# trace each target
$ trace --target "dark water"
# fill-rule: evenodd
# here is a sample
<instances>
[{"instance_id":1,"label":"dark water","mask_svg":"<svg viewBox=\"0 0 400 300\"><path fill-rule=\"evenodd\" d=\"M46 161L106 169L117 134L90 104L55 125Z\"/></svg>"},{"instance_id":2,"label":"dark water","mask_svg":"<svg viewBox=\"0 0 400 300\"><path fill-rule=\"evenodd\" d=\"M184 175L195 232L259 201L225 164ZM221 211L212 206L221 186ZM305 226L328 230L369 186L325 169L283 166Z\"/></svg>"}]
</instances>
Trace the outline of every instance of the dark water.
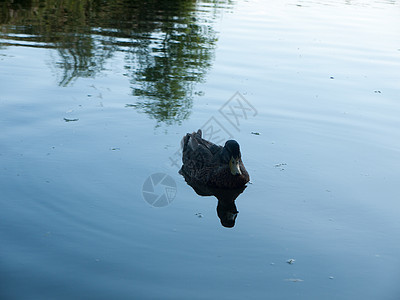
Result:
<instances>
[{"instance_id":1,"label":"dark water","mask_svg":"<svg viewBox=\"0 0 400 300\"><path fill-rule=\"evenodd\" d=\"M399 205L400 118L399 86L400 82L400 7L398 1L286 1L1 1L0 7L0 299L399 299L400 236ZM218 216L216 197L199 197L178 173L180 165L180 140L183 135L201 127L209 139L219 143L234 137L241 145L243 159L252 181L236 200L237 215L234 228L224 228Z\"/></svg>"}]
</instances>

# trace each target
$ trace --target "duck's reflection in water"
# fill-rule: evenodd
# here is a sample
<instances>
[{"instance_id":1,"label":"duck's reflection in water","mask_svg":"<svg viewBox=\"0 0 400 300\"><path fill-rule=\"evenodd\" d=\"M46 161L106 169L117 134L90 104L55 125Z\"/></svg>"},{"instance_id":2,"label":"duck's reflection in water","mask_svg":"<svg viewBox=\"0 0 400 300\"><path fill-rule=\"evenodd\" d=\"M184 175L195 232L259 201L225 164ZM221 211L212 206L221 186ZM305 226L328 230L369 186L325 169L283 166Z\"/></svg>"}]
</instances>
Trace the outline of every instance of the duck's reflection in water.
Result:
<instances>
[{"instance_id":1,"label":"duck's reflection in water","mask_svg":"<svg viewBox=\"0 0 400 300\"><path fill-rule=\"evenodd\" d=\"M245 190L247 186L235 189L226 189L214 188L206 186L192 183L187 180L186 181L190 187L191 186L198 195L203 196L214 196L218 199L217 210L217 214L223 226L230 228L234 227L237 216L239 212L237 209L235 202L236 198Z\"/></svg>"}]
</instances>

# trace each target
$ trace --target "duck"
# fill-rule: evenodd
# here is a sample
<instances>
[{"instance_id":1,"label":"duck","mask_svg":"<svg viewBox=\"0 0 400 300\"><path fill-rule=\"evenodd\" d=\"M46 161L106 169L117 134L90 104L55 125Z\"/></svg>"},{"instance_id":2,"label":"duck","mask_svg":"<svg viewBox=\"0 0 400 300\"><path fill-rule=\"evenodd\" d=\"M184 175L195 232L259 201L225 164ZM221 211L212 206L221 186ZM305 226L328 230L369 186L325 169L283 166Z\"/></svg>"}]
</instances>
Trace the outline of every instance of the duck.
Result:
<instances>
[{"instance_id":1,"label":"duck","mask_svg":"<svg viewBox=\"0 0 400 300\"><path fill-rule=\"evenodd\" d=\"M200 128L197 132L187 133L183 138L181 142L182 152L182 160L183 164L179 172L185 179L187 183L191 184L202 185L214 188L231 189L236 189L245 186L250 180L249 174L246 169L242 161L239 143L235 140L230 140L226 141L224 146L217 145L202 138L202 132Z\"/></svg>"}]
</instances>

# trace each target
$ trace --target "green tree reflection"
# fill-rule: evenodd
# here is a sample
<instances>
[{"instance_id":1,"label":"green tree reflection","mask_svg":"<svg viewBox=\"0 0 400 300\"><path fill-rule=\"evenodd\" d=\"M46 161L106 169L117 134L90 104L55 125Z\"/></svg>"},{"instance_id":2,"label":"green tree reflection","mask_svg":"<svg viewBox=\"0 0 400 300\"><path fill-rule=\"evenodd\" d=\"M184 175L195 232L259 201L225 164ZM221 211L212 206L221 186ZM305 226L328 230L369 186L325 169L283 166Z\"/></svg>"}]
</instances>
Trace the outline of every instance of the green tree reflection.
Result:
<instances>
[{"instance_id":1,"label":"green tree reflection","mask_svg":"<svg viewBox=\"0 0 400 300\"><path fill-rule=\"evenodd\" d=\"M77 78L93 77L104 69L107 62L117 51L125 53L125 61L126 75L129 76L133 95L137 101L132 106L160 122L169 124L186 119L190 115L195 84L204 80L206 74L212 63L218 36L213 28L213 21L219 13L219 7L226 4L230 5L232 1L158 0L137 1L119 0L102 1L98 0L75 1L71 0L34 0L16 1L9 0L0 3L0 23L4 37L10 45L16 42L25 46L36 47L55 47L60 58L54 60L54 64L61 74L59 84L65 86L72 84ZM215 9L198 9L204 4Z\"/></svg>"},{"instance_id":2,"label":"green tree reflection","mask_svg":"<svg viewBox=\"0 0 400 300\"><path fill-rule=\"evenodd\" d=\"M217 36L210 26L205 23L201 23L193 12L193 7L188 7L180 10L180 15L175 8L169 7L163 13L164 20L158 26L157 31L153 31L153 35L147 38L148 46L133 49L130 66L135 66L132 75L133 94L139 97L139 101L135 106L160 121L168 123L173 120L182 120L188 117L192 103L192 96L194 84L203 80L207 70L211 65Z\"/></svg>"}]
</instances>

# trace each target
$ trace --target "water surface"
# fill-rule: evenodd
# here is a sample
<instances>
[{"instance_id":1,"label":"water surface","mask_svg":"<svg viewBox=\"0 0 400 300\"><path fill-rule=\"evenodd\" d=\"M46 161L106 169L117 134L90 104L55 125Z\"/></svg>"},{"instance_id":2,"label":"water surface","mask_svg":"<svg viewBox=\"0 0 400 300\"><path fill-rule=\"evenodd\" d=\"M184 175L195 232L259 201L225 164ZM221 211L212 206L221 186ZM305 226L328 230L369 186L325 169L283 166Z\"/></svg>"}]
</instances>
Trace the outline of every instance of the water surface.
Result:
<instances>
[{"instance_id":1,"label":"water surface","mask_svg":"<svg viewBox=\"0 0 400 300\"><path fill-rule=\"evenodd\" d=\"M0 162L0 297L6 299L244 299L399 299L400 231L399 211L400 111L399 99L400 67L399 3L394 1L293 1L278 1L138 1L68 1L6 1L0 4ZM179 174L180 140L184 134L202 128L216 143L234 137L241 145L243 159L252 181L236 201L238 214L234 228L223 228L217 214L217 198L198 196ZM155 172L170 175L176 184L176 195L168 206L154 208L145 201L142 191L146 179ZM164 193L158 186L155 193Z\"/></svg>"}]
</instances>

